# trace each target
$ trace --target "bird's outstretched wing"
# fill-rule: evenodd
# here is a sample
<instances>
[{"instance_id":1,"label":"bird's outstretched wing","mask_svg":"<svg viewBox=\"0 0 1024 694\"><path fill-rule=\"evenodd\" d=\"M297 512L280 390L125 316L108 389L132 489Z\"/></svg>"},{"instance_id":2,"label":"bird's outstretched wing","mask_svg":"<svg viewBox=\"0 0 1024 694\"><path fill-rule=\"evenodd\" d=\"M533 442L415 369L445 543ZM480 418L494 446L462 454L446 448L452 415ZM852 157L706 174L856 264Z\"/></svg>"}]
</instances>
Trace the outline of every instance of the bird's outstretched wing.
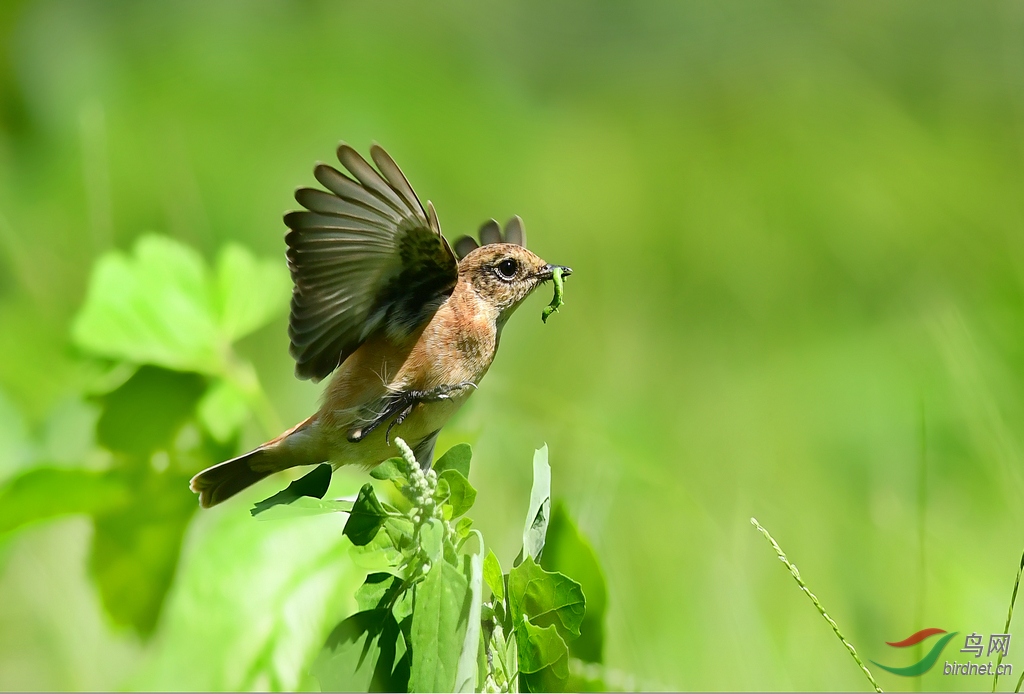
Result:
<instances>
[{"instance_id":1,"label":"bird's outstretched wing","mask_svg":"<svg viewBox=\"0 0 1024 694\"><path fill-rule=\"evenodd\" d=\"M383 328L393 339L401 339L429 319L456 284L458 273L457 259L441 231L431 203L424 208L399 168L385 151L375 144L370 151L376 170L351 147L341 143L336 154L352 178L325 164L316 165L314 176L329 192L307 188L298 189L294 197L306 210L287 213L283 219L290 230L286 236L288 262L294 284L289 327L290 352L296 361L296 376L317 381L328 375L372 334Z\"/></svg>"}]
</instances>

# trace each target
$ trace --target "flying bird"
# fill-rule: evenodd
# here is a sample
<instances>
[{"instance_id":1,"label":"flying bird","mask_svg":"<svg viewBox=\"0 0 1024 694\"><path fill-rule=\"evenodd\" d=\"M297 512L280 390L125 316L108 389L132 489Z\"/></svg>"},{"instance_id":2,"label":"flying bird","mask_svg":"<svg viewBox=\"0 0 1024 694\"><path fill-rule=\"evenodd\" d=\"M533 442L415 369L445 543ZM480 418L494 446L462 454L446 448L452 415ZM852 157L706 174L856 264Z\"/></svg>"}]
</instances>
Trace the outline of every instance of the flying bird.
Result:
<instances>
[{"instance_id":1,"label":"flying bird","mask_svg":"<svg viewBox=\"0 0 1024 694\"><path fill-rule=\"evenodd\" d=\"M287 259L294 285L289 325L290 353L296 361L295 376L317 382L333 374L317 413L272 440L247 453L199 472L190 482L203 507L212 507L276 471L329 461L335 468L345 465L372 467L400 453L394 439L400 435L412 448L420 465L430 466L438 432L478 386L493 361L505 322L530 293L559 270L564 278L572 269L550 264L525 248L523 220L514 216L503 229L492 219L479 228L480 243L465 235L452 247L442 233L432 203L422 204L394 160L377 144L369 150L376 169L349 146L341 143L336 155L349 176L328 164L317 164L313 175L326 190L300 187L294 198L305 209L285 214Z\"/></svg>"}]
</instances>

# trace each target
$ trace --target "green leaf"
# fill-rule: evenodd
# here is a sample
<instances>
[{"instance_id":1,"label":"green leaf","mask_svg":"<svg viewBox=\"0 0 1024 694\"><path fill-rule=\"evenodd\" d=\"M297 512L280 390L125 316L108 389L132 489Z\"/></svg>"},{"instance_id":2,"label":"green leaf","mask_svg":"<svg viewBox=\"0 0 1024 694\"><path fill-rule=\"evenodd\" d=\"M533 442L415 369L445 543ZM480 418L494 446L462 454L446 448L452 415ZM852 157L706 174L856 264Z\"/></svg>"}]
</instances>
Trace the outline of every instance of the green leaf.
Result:
<instances>
[{"instance_id":1,"label":"green leaf","mask_svg":"<svg viewBox=\"0 0 1024 694\"><path fill-rule=\"evenodd\" d=\"M523 616L528 616L534 624L541 626L555 625L564 638L575 638L580 636L580 627L586 611L586 602L581 586L563 574L545 571L528 556L518 567L513 568L509 575L508 586L509 604L514 624Z\"/></svg>"},{"instance_id":2,"label":"green leaf","mask_svg":"<svg viewBox=\"0 0 1024 694\"><path fill-rule=\"evenodd\" d=\"M456 524L454 530L456 536L463 538L468 537L473 521L469 518L461 518Z\"/></svg>"},{"instance_id":3,"label":"green leaf","mask_svg":"<svg viewBox=\"0 0 1024 694\"><path fill-rule=\"evenodd\" d=\"M146 658L119 680L127 691L318 691L317 681L305 679L329 634L343 616L353 613L352 597L366 575L348 556L352 544L340 532L346 518L336 514L306 518L301 522L257 523L245 513L200 511L202 525L189 532L188 549L178 570L159 624L159 647L149 648ZM346 477L330 493L355 495L359 486L348 487Z\"/></svg>"},{"instance_id":4,"label":"green leaf","mask_svg":"<svg viewBox=\"0 0 1024 694\"><path fill-rule=\"evenodd\" d=\"M370 542L362 546L352 545L349 553L353 563L358 567L369 572L384 572L401 577L403 573L399 568L405 560L405 554L397 547L390 534L386 532L382 533L378 532Z\"/></svg>"},{"instance_id":5,"label":"green leaf","mask_svg":"<svg viewBox=\"0 0 1024 694\"><path fill-rule=\"evenodd\" d=\"M209 375L224 375L227 370L227 345L265 324L286 306L290 293L287 272L277 260L256 260L249 251L235 244L225 247L219 256L216 277L212 278L202 258L194 250L170 238L147 234L136 242L131 257L115 250L99 259L90 278L86 300L73 325L72 334L76 346L93 353L138 364L151 364L182 371L193 371Z\"/></svg>"},{"instance_id":6,"label":"green leaf","mask_svg":"<svg viewBox=\"0 0 1024 694\"><path fill-rule=\"evenodd\" d=\"M472 455L472 450L470 445L466 443L460 443L448 449L442 457L433 464L433 468L438 475L447 470L455 470L459 472L468 480Z\"/></svg>"},{"instance_id":7,"label":"green leaf","mask_svg":"<svg viewBox=\"0 0 1024 694\"><path fill-rule=\"evenodd\" d=\"M137 240L131 257L116 251L103 255L96 264L87 289L85 302L72 327L73 340L80 348L102 356L161 366L171 369L215 375L223 371L224 357L223 344L213 307L213 298L208 273L202 259L195 251L167 237L148 235Z\"/></svg>"},{"instance_id":8,"label":"green leaf","mask_svg":"<svg viewBox=\"0 0 1024 694\"><path fill-rule=\"evenodd\" d=\"M357 613L344 620L332 631L322 651L313 664L312 671L320 684L322 691L397 691L393 683L397 646L401 629L388 609L376 609Z\"/></svg>"},{"instance_id":9,"label":"green leaf","mask_svg":"<svg viewBox=\"0 0 1024 694\"><path fill-rule=\"evenodd\" d=\"M343 532L356 546L364 546L374 539L388 517L387 513L377 498L371 484L367 483L360 490Z\"/></svg>"},{"instance_id":10,"label":"green leaf","mask_svg":"<svg viewBox=\"0 0 1024 694\"><path fill-rule=\"evenodd\" d=\"M218 442L225 443L231 440L239 431L248 418L250 410L247 397L236 384L229 380L217 379L207 390L198 404L197 416L201 424Z\"/></svg>"},{"instance_id":11,"label":"green leaf","mask_svg":"<svg viewBox=\"0 0 1024 694\"><path fill-rule=\"evenodd\" d=\"M388 607L388 601L393 598L401 586L402 581L389 573L383 572L377 572L368 575L365 581L356 592L355 597L360 610L370 610Z\"/></svg>"},{"instance_id":12,"label":"green leaf","mask_svg":"<svg viewBox=\"0 0 1024 694\"><path fill-rule=\"evenodd\" d=\"M407 463L403 458L397 457L386 460L375 467L370 472L371 477L380 480L395 480L397 481L405 479L405 470Z\"/></svg>"},{"instance_id":13,"label":"green leaf","mask_svg":"<svg viewBox=\"0 0 1024 694\"><path fill-rule=\"evenodd\" d=\"M449 493L447 502L452 508L452 517L456 518L464 514L473 506L477 493L475 489L461 472L455 469L447 469L439 474L439 480L447 482Z\"/></svg>"},{"instance_id":14,"label":"green leaf","mask_svg":"<svg viewBox=\"0 0 1024 694\"><path fill-rule=\"evenodd\" d=\"M28 523L69 514L107 512L131 503L132 490L123 477L115 473L76 469L40 467L24 472L0 485L0 533L8 532Z\"/></svg>"},{"instance_id":15,"label":"green leaf","mask_svg":"<svg viewBox=\"0 0 1024 694\"><path fill-rule=\"evenodd\" d=\"M273 521L320 515L331 513L351 513L353 502L341 499L333 500L318 499L310 496L302 496L290 502L278 504L253 514L260 521Z\"/></svg>"},{"instance_id":16,"label":"green leaf","mask_svg":"<svg viewBox=\"0 0 1024 694\"><path fill-rule=\"evenodd\" d=\"M568 643L571 656L589 662L603 662L604 618L607 602L607 592L606 581L593 548L575 525L562 503L555 503L547 535L547 540L541 564L544 569L558 572L571 577L579 583L586 598L586 613L580 627L581 637Z\"/></svg>"},{"instance_id":17,"label":"green leaf","mask_svg":"<svg viewBox=\"0 0 1024 694\"><path fill-rule=\"evenodd\" d=\"M555 692L564 691L569 678L568 659L568 649L554 626L540 627L533 625L527 617L516 626L515 633L518 656L520 692Z\"/></svg>"},{"instance_id":18,"label":"green leaf","mask_svg":"<svg viewBox=\"0 0 1024 694\"><path fill-rule=\"evenodd\" d=\"M492 550L489 550L487 555L483 563L483 577L495 598L499 602L504 600L504 579L502 570L498 559Z\"/></svg>"},{"instance_id":19,"label":"green leaf","mask_svg":"<svg viewBox=\"0 0 1024 694\"><path fill-rule=\"evenodd\" d=\"M221 250L218 258L216 276L219 323L226 340L234 341L265 325L285 308L291 295L291 283L285 265L276 259L258 260L248 249L235 243L230 243Z\"/></svg>"},{"instance_id":20,"label":"green leaf","mask_svg":"<svg viewBox=\"0 0 1024 694\"><path fill-rule=\"evenodd\" d=\"M33 463L37 458L27 424L18 408L0 390L0 479L6 478L10 475Z\"/></svg>"},{"instance_id":21,"label":"green leaf","mask_svg":"<svg viewBox=\"0 0 1024 694\"><path fill-rule=\"evenodd\" d=\"M436 563L441 556L444 535L443 522L433 518L425 520L420 529L420 545L430 561Z\"/></svg>"},{"instance_id":22,"label":"green leaf","mask_svg":"<svg viewBox=\"0 0 1024 694\"><path fill-rule=\"evenodd\" d=\"M183 535L189 521L198 507L192 494L188 492L188 477L173 471L158 475L150 475L142 486L135 486L135 504L98 513L94 517L95 529L89 563L105 609L115 623L132 627L141 637L149 636L154 629L176 569Z\"/></svg>"},{"instance_id":23,"label":"green leaf","mask_svg":"<svg viewBox=\"0 0 1024 694\"><path fill-rule=\"evenodd\" d=\"M465 634L458 662L454 692L475 692L478 678L478 657L481 641L481 621L483 554L483 537L479 531L472 531L477 536L479 548L475 553L464 557L463 572L467 580L469 592L468 598L470 607Z\"/></svg>"},{"instance_id":24,"label":"green leaf","mask_svg":"<svg viewBox=\"0 0 1024 694\"><path fill-rule=\"evenodd\" d=\"M533 558L537 562L543 552L551 504L550 491L550 467L548 463L548 449L546 444L535 452L533 460L533 474L534 480L531 492L531 499L523 535L523 550L520 556Z\"/></svg>"},{"instance_id":25,"label":"green leaf","mask_svg":"<svg viewBox=\"0 0 1024 694\"><path fill-rule=\"evenodd\" d=\"M425 578L416 588L411 633L412 657L409 690L420 692L445 692L454 690L460 656L464 643L470 610L470 596L468 582L461 570L444 561L439 561L432 565Z\"/></svg>"},{"instance_id":26,"label":"green leaf","mask_svg":"<svg viewBox=\"0 0 1024 694\"><path fill-rule=\"evenodd\" d=\"M207 385L205 377L197 373L184 373L154 366L142 366L123 384L115 390L97 398L102 408L97 425L97 442L108 449L145 458L156 450L169 448L180 429L189 420Z\"/></svg>"},{"instance_id":27,"label":"green leaf","mask_svg":"<svg viewBox=\"0 0 1024 694\"><path fill-rule=\"evenodd\" d=\"M255 516L275 506L283 504L290 504L303 497L312 497L320 499L325 495L330 484L332 473L332 466L324 462L302 477L290 483L287 488L255 504L249 513Z\"/></svg>"}]
</instances>

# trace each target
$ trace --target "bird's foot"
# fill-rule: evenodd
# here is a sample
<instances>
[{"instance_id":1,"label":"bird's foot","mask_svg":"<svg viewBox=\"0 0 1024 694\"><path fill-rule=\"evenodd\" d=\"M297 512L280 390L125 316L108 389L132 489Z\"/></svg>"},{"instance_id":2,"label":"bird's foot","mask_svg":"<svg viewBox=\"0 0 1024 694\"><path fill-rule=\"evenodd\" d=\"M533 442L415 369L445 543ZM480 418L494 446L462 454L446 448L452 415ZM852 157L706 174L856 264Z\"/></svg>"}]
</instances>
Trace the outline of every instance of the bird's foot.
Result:
<instances>
[{"instance_id":1,"label":"bird's foot","mask_svg":"<svg viewBox=\"0 0 1024 694\"><path fill-rule=\"evenodd\" d=\"M470 381L464 381L453 385L443 385L427 390L412 390L395 393L387 398L383 410L365 425L351 430L348 435L348 440L354 443L359 442L386 421L394 417L386 430L385 439L386 444L390 446L390 434L393 428L402 424L417 404L423 403L438 402L449 399L455 394L467 388L475 389L477 385Z\"/></svg>"},{"instance_id":2,"label":"bird's foot","mask_svg":"<svg viewBox=\"0 0 1024 694\"><path fill-rule=\"evenodd\" d=\"M390 433L393 428L402 424L417 404L443 401L451 398L453 394L470 387L476 389L477 385L470 381L464 381L453 385L441 385L429 390L417 391L418 390L408 391L402 395L402 400L406 405L389 425L385 435L385 444L390 446Z\"/></svg>"}]
</instances>

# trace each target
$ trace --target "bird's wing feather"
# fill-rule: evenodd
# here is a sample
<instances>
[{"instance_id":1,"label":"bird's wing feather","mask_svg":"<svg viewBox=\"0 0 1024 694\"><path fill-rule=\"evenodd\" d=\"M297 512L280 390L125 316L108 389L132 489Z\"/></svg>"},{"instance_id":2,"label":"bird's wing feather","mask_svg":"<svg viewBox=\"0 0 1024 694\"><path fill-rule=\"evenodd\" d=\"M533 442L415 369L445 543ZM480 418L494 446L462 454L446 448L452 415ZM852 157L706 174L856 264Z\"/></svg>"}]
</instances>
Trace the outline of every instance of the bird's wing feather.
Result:
<instances>
[{"instance_id":1,"label":"bird's wing feather","mask_svg":"<svg viewBox=\"0 0 1024 694\"><path fill-rule=\"evenodd\" d=\"M306 209L285 214L288 263L294 284L289 329L291 355L296 359L296 375L318 381L328 375L374 332L383 329L396 340L408 335L430 317L456 284L458 269L456 256L442 234L431 205L426 211L397 165L385 151L374 144L370 152L378 172L348 145L340 145L337 158L353 178L326 164L317 165L313 175L330 192L306 188L296 191L296 201Z\"/></svg>"}]
</instances>

